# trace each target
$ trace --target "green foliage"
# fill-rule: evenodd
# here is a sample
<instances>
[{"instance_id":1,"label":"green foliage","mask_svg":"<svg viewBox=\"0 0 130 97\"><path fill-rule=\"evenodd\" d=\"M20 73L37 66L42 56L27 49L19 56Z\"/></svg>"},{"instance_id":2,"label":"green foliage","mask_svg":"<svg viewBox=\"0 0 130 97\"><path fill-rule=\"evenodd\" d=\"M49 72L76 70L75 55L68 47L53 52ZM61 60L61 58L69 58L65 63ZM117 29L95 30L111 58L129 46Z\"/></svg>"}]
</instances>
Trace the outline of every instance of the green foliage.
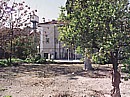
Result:
<instances>
[{"instance_id":1,"label":"green foliage","mask_svg":"<svg viewBox=\"0 0 130 97\"><path fill-rule=\"evenodd\" d=\"M11 61L11 63L9 62L5 59L1 59L0 62L0 66L4 67L5 66L9 66L13 65L14 66L19 65L24 62L23 60L15 58L12 58Z\"/></svg>"},{"instance_id":2,"label":"green foliage","mask_svg":"<svg viewBox=\"0 0 130 97\"><path fill-rule=\"evenodd\" d=\"M11 61L11 65L16 66L18 66L24 62L22 59L16 58L12 58Z\"/></svg>"},{"instance_id":3,"label":"green foliage","mask_svg":"<svg viewBox=\"0 0 130 97\"><path fill-rule=\"evenodd\" d=\"M122 72L129 73L130 75L130 58L126 60L124 60L123 65Z\"/></svg>"},{"instance_id":4,"label":"green foliage","mask_svg":"<svg viewBox=\"0 0 130 97\"><path fill-rule=\"evenodd\" d=\"M69 0L71 1L67 1L67 3L66 8L62 8L61 10L61 14L59 20L59 21L63 23L65 25L59 26L60 37L58 38L66 44L66 45L70 45L73 44L77 47L80 47L84 52L86 47L87 48L88 48L93 56L94 61L96 62L100 61L102 63L108 62L109 58L116 60L118 60L121 54L122 55L120 59L120 60L121 64L123 61L121 61L122 60L129 58L130 50L130 33L129 35L130 29L129 31L130 23L130 18L127 0L118 1L114 1L112 2L108 0L97 0L99 1L93 0L95 1L89 0L74 0L76 1ZM104 51L100 57L99 54L100 54L99 50L102 46L103 50ZM94 52L93 49L98 49L97 53ZM113 63L111 64L117 64L113 62L118 62L119 61L112 61Z\"/></svg>"},{"instance_id":5,"label":"green foliage","mask_svg":"<svg viewBox=\"0 0 130 97\"><path fill-rule=\"evenodd\" d=\"M31 57L32 58L26 58L25 60L17 59L12 59L12 63L31 63L42 64L46 63L46 59L45 58L41 58L41 57L38 53L38 56L37 54L35 58Z\"/></svg>"},{"instance_id":6,"label":"green foliage","mask_svg":"<svg viewBox=\"0 0 130 97\"><path fill-rule=\"evenodd\" d=\"M104 54L101 54L97 52L98 53L93 54L92 59L93 63L100 64L106 64L110 63L109 58L110 57L105 57L108 55Z\"/></svg>"},{"instance_id":7,"label":"green foliage","mask_svg":"<svg viewBox=\"0 0 130 97\"><path fill-rule=\"evenodd\" d=\"M124 81L128 81L129 77L124 77Z\"/></svg>"},{"instance_id":8,"label":"green foliage","mask_svg":"<svg viewBox=\"0 0 130 97\"><path fill-rule=\"evenodd\" d=\"M76 53L80 54L83 53L83 49L79 46L77 46L76 51Z\"/></svg>"},{"instance_id":9,"label":"green foliage","mask_svg":"<svg viewBox=\"0 0 130 97\"><path fill-rule=\"evenodd\" d=\"M23 59L24 63L34 63L35 62L35 58L31 57L32 58L26 58L24 61Z\"/></svg>"},{"instance_id":10,"label":"green foliage","mask_svg":"<svg viewBox=\"0 0 130 97\"><path fill-rule=\"evenodd\" d=\"M27 57L24 61L23 59L24 63L31 63L42 64L46 63L46 59L45 58L41 58L41 56L42 55L38 54L33 58L34 57L28 58Z\"/></svg>"},{"instance_id":11,"label":"green foliage","mask_svg":"<svg viewBox=\"0 0 130 97\"><path fill-rule=\"evenodd\" d=\"M46 63L46 59L45 58L41 58L36 61L35 62L35 63L40 64L45 64Z\"/></svg>"},{"instance_id":12,"label":"green foliage","mask_svg":"<svg viewBox=\"0 0 130 97\"><path fill-rule=\"evenodd\" d=\"M13 97L11 96L3 96L6 97Z\"/></svg>"},{"instance_id":13,"label":"green foliage","mask_svg":"<svg viewBox=\"0 0 130 97\"><path fill-rule=\"evenodd\" d=\"M37 61L41 59L41 55L40 54L36 54L38 55L35 55L35 61Z\"/></svg>"},{"instance_id":14,"label":"green foliage","mask_svg":"<svg viewBox=\"0 0 130 97\"><path fill-rule=\"evenodd\" d=\"M13 63L17 63L21 62L22 64L23 60L22 59L14 58L11 59Z\"/></svg>"},{"instance_id":15,"label":"green foliage","mask_svg":"<svg viewBox=\"0 0 130 97\"><path fill-rule=\"evenodd\" d=\"M14 53L16 56L16 57L24 60L29 56L34 54L35 53L37 52L35 51L33 45L32 44L32 40L30 39L33 39L29 36L23 36L21 37L22 36L19 37L15 39L14 39L13 43L14 47L13 45L14 49Z\"/></svg>"},{"instance_id":16,"label":"green foliage","mask_svg":"<svg viewBox=\"0 0 130 97\"><path fill-rule=\"evenodd\" d=\"M24 60L17 58L13 58L11 59L12 63L11 64L5 59L1 59L0 62L0 67L11 66L17 66L23 63L30 63L43 64L47 62L45 58L41 58L41 57L38 53L37 57L33 58L34 57L30 58L27 58Z\"/></svg>"},{"instance_id":17,"label":"green foliage","mask_svg":"<svg viewBox=\"0 0 130 97\"><path fill-rule=\"evenodd\" d=\"M36 55L35 56L35 57L32 62L36 63L37 64L42 64L46 63L46 59L45 58L41 58L41 56L42 55L38 54Z\"/></svg>"},{"instance_id":18,"label":"green foliage","mask_svg":"<svg viewBox=\"0 0 130 97\"><path fill-rule=\"evenodd\" d=\"M110 59L109 52L103 51L105 50L101 47L99 51L93 54L92 55L92 60L94 63L101 64L108 64L109 63L110 65Z\"/></svg>"},{"instance_id":19,"label":"green foliage","mask_svg":"<svg viewBox=\"0 0 130 97\"><path fill-rule=\"evenodd\" d=\"M11 64L5 59L0 59L0 67L10 66L9 65Z\"/></svg>"},{"instance_id":20,"label":"green foliage","mask_svg":"<svg viewBox=\"0 0 130 97\"><path fill-rule=\"evenodd\" d=\"M125 64L130 65L130 57L128 60L127 58L124 62L124 66Z\"/></svg>"}]
</instances>

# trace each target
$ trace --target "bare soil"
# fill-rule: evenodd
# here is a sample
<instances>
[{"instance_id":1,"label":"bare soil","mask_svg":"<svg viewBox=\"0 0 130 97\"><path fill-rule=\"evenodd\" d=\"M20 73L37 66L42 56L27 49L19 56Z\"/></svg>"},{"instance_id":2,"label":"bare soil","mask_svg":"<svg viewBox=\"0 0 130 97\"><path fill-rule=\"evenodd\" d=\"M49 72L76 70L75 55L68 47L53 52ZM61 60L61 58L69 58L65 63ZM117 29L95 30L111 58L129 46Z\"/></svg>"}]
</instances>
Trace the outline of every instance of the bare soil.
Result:
<instances>
[{"instance_id":1,"label":"bare soil","mask_svg":"<svg viewBox=\"0 0 130 97\"><path fill-rule=\"evenodd\" d=\"M0 97L3 97L9 95L13 97L111 97L110 92L112 88L111 83L111 70L110 66L107 65L103 66L95 66L94 70L92 71L84 71L83 68L83 64L38 64L40 65L34 64L22 64L22 65L15 67L14 66L10 67L1 67L0 70ZM121 90L121 93L122 97L130 97L130 80L126 81L124 81L123 77L127 76L127 74L121 73L122 77L120 86Z\"/></svg>"}]
</instances>

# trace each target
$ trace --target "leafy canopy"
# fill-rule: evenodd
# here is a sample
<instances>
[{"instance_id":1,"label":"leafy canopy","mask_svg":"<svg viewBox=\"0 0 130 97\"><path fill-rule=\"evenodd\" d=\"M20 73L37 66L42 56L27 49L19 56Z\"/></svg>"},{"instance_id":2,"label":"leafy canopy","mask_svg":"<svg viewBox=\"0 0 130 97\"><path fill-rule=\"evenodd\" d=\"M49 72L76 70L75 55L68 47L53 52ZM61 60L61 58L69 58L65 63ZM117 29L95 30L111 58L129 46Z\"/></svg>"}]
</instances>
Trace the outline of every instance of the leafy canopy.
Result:
<instances>
[{"instance_id":1,"label":"leafy canopy","mask_svg":"<svg viewBox=\"0 0 130 97\"><path fill-rule=\"evenodd\" d=\"M130 28L130 11L128 5L128 1L126 0L111 0L113 1L107 0L70 0L66 2L66 7L61 7L61 13L59 17L59 21L65 24L59 27L60 36L59 39L68 45L74 44L76 47L80 47L84 52L85 48L87 48L89 49L92 54L95 50L96 48L96 51L100 51L100 49L103 49L103 53L107 53L109 56L110 57L115 57L118 59L126 59L130 57Z\"/></svg>"}]
</instances>

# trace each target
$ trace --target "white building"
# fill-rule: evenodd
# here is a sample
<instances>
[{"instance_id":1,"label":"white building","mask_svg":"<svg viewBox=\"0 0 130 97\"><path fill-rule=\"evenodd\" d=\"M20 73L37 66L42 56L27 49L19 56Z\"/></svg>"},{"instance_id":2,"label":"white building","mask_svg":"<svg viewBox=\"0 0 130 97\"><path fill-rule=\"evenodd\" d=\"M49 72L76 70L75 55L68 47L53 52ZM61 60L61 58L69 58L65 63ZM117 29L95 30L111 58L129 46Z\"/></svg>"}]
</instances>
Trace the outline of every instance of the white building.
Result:
<instances>
[{"instance_id":1,"label":"white building","mask_svg":"<svg viewBox=\"0 0 130 97\"><path fill-rule=\"evenodd\" d=\"M39 23L38 27L41 33L40 36L40 53L42 57L49 59L60 59L66 56L62 56L65 55L64 48L63 46L62 48L62 44L59 40L58 42L58 33L59 35L57 27L57 22L54 20L50 22Z\"/></svg>"},{"instance_id":2,"label":"white building","mask_svg":"<svg viewBox=\"0 0 130 97\"><path fill-rule=\"evenodd\" d=\"M49 59L69 59L67 60L72 59L76 59L76 57L80 56L76 54L75 55L75 50L71 48L72 49L64 47L62 42L58 40L59 33L58 30L58 25L57 21L53 20L49 22L47 22L39 23L38 26L39 32L40 30L40 53L42 57Z\"/></svg>"}]
</instances>

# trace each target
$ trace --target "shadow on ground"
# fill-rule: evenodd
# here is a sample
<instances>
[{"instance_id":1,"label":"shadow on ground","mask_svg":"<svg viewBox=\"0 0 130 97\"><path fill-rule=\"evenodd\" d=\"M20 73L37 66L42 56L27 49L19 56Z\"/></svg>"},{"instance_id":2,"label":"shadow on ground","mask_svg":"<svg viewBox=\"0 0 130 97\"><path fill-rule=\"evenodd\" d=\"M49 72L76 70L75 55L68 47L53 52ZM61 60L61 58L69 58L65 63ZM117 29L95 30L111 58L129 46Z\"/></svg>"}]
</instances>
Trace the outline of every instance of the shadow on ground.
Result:
<instances>
[{"instance_id":1,"label":"shadow on ground","mask_svg":"<svg viewBox=\"0 0 130 97\"><path fill-rule=\"evenodd\" d=\"M62 64L38 64L40 65L36 64L23 64L19 66L5 67L0 67L0 78L13 78L27 75L32 76L42 77L46 78L51 77L62 75L67 75L80 76L85 77L96 78L100 78L109 77L110 75L111 68L109 68L106 66L101 66L97 68L92 71L84 71L82 67L83 66L77 66L73 64L66 64L68 65ZM72 77L71 81L73 79Z\"/></svg>"}]
</instances>

